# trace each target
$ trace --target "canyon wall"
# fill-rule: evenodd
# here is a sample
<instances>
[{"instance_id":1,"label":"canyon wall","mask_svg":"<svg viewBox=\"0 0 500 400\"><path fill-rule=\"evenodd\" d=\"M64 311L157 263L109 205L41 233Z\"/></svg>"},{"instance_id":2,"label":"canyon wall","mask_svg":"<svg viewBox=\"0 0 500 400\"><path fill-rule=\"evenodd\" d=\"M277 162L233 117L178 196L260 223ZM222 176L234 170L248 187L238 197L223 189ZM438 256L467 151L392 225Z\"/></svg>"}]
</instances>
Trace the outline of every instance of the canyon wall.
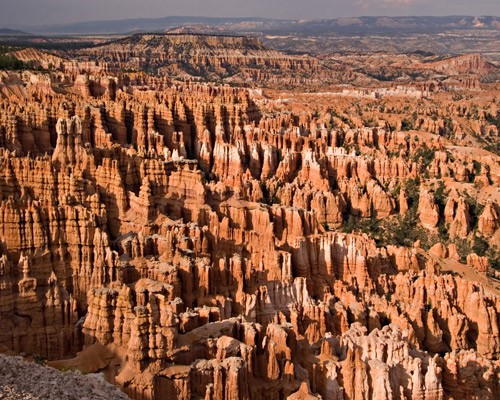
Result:
<instances>
[{"instance_id":1,"label":"canyon wall","mask_svg":"<svg viewBox=\"0 0 500 400\"><path fill-rule=\"evenodd\" d=\"M460 241L480 236L492 249L500 238L498 196L472 204L460 185L479 184L484 192L498 188L500 170L499 157L483 150L469 156L434 132L437 127L421 115L420 135L389 126L389 122L366 128L328 112L272 112L273 103L244 89L187 83L130 74L115 78L83 76L62 89L41 76L18 76L31 82L0 101L0 294L0 348L44 356L56 367L83 367L92 353L111 354L91 369L101 371L133 399L183 398L228 399L322 398L327 399L434 399L457 398L496 399L499 395L499 297L494 285L446 270L447 265L464 256ZM388 231L406 233L404 222L425 233L408 246L388 239ZM487 280L489 258L470 254L467 260L469 273ZM428 253L424 237L440 237L444 225L452 242L436 244ZM380 237L362 230L368 222L381 229ZM428 183L446 178L443 189Z\"/></svg>"}]
</instances>

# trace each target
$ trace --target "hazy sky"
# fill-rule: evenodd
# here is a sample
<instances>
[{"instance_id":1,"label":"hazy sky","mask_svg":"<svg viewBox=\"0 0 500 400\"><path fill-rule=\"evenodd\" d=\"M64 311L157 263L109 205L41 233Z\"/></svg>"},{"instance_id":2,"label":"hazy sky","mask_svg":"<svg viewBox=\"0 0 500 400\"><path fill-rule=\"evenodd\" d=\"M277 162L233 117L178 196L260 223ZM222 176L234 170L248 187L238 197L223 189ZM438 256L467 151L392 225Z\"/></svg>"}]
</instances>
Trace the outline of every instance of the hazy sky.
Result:
<instances>
[{"instance_id":1,"label":"hazy sky","mask_svg":"<svg viewBox=\"0 0 500 400\"><path fill-rule=\"evenodd\" d=\"M175 1L171 0L0 0L0 25L36 25L84 21L149 17L160 17L174 15L190 16L235 17L262 17L299 19L332 18L346 16L381 15L500 15L500 0L179 0Z\"/></svg>"}]
</instances>

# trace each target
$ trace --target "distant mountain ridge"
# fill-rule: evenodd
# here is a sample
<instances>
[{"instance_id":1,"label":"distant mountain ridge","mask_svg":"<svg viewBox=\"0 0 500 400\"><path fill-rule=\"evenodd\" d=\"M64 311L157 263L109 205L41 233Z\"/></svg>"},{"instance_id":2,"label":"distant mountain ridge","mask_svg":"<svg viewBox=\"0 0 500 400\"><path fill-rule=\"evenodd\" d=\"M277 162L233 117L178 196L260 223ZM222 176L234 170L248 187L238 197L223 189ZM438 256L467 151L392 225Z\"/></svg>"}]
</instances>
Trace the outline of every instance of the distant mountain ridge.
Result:
<instances>
[{"instance_id":1,"label":"distant mountain ridge","mask_svg":"<svg viewBox=\"0 0 500 400\"><path fill-rule=\"evenodd\" d=\"M199 17L168 16L160 18L147 18L114 20L88 21L65 24L57 24L21 27L32 34L121 34L133 32L139 32L160 31L187 25L207 24L217 26L226 24L239 23L243 21L255 21L264 20L261 18L221 18Z\"/></svg>"},{"instance_id":2,"label":"distant mountain ridge","mask_svg":"<svg viewBox=\"0 0 500 400\"><path fill-rule=\"evenodd\" d=\"M29 34L25 32L20 30L10 29L4 28L0 28L0 35L11 35L15 36L20 35L27 35Z\"/></svg>"},{"instance_id":3,"label":"distant mountain ridge","mask_svg":"<svg viewBox=\"0 0 500 400\"><path fill-rule=\"evenodd\" d=\"M201 26L208 31L212 29L229 33L280 33L306 34L337 33L345 35L354 34L378 34L399 32L416 33L430 33L453 29L462 30L472 29L479 30L500 30L500 16L440 16L366 17L355 17L313 20L288 20L257 18L221 18L178 16L169 16L161 18L147 18L100 21L90 21L66 24L15 27L33 34L122 34L132 32L141 32L166 31L180 27Z\"/></svg>"}]
</instances>

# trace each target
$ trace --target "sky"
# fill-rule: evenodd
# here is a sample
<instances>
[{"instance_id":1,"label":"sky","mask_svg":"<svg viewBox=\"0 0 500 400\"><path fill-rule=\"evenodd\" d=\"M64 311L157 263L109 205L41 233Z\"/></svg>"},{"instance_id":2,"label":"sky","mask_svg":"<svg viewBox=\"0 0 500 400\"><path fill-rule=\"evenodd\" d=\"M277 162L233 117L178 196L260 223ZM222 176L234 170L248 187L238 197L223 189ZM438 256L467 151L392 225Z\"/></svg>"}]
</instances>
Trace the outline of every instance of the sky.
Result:
<instances>
[{"instance_id":1,"label":"sky","mask_svg":"<svg viewBox=\"0 0 500 400\"><path fill-rule=\"evenodd\" d=\"M413 15L500 15L500 0L175 0L4 0L0 0L0 26L25 25L39 25L99 20L111 20L133 18L155 18L169 16L245 17L259 17L293 19L310 19L378 15L394 16Z\"/></svg>"}]
</instances>

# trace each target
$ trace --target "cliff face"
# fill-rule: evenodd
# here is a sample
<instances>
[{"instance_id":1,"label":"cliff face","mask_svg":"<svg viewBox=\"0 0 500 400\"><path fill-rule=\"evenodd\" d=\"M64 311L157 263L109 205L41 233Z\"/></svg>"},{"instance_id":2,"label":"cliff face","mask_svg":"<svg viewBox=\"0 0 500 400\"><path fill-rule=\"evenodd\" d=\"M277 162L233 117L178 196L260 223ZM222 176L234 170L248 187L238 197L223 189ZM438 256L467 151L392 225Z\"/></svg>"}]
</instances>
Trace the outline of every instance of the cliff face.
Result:
<instances>
[{"instance_id":1,"label":"cliff face","mask_svg":"<svg viewBox=\"0 0 500 400\"><path fill-rule=\"evenodd\" d=\"M425 67L448 73L461 74L483 74L497 72L497 67L489 62L479 54L469 54L432 62L427 64Z\"/></svg>"},{"instance_id":2,"label":"cliff face","mask_svg":"<svg viewBox=\"0 0 500 400\"><path fill-rule=\"evenodd\" d=\"M496 242L499 228L497 198L491 198L482 210L451 186L470 184L481 175L473 159L422 128L425 141L381 123L376 127L358 127L356 118L348 121L333 112L272 112L279 105L242 89L189 84L170 84L166 79L126 75L114 79L83 77L61 88L46 80L35 80L31 88L0 103L0 318L0 347L53 359L53 366L103 370L108 378L133 398L271 399L277 398L390 399L498 398L499 350L499 297L486 280L488 258L478 255L468 255L469 272L482 274L484 285L464 276L439 272L450 259L462 257L441 244L428 253L408 240L425 240L407 233L417 225L429 237L445 226L451 239L473 240L479 234L487 244ZM486 152L479 158L488 175L482 182L484 191L493 190L500 180L498 158ZM395 236L393 244L383 243L384 220L411 238ZM436 188L424 181L446 176L448 187ZM100 362L90 368L86 360L100 348ZM362 232L365 221L372 221L373 238Z\"/></svg>"},{"instance_id":3,"label":"cliff face","mask_svg":"<svg viewBox=\"0 0 500 400\"><path fill-rule=\"evenodd\" d=\"M210 81L228 79L233 83L250 84L257 82L266 82L274 84L284 84L296 86L302 84L319 84L321 80L329 82L333 80L332 71L321 65L317 58L304 55L293 55L266 48L262 44L258 39L238 36L175 34L141 34L115 41L110 43L79 51L77 57L90 61L96 60L105 65L108 71L118 72L123 69L139 71L153 71L183 77L202 78Z\"/></svg>"}]
</instances>

